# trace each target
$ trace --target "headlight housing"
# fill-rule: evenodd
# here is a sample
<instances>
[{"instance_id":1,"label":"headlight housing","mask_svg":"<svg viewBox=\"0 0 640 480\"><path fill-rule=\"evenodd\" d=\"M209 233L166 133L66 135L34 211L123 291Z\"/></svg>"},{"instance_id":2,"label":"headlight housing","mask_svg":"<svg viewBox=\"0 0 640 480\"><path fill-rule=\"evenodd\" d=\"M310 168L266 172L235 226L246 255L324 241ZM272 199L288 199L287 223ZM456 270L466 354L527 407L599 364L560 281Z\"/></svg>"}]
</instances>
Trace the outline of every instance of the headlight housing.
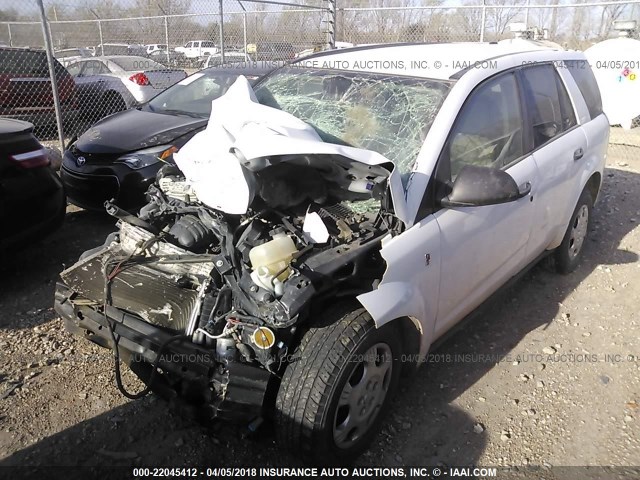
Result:
<instances>
[{"instance_id":1,"label":"headlight housing","mask_svg":"<svg viewBox=\"0 0 640 480\"><path fill-rule=\"evenodd\" d=\"M161 145L126 154L120 157L115 161L118 163L124 163L130 168L136 170L141 169L162 161L166 163L166 160L174 153L178 151L178 148L172 145Z\"/></svg>"}]
</instances>

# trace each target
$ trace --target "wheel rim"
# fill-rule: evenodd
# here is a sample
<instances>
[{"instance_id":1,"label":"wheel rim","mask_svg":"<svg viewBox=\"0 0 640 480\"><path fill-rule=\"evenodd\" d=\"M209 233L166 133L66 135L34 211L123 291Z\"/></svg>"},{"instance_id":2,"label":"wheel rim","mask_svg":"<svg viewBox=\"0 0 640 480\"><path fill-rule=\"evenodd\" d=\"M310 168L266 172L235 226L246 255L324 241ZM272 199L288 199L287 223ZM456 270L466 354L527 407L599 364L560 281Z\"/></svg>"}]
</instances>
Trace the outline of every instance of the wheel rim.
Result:
<instances>
[{"instance_id":1,"label":"wheel rim","mask_svg":"<svg viewBox=\"0 0 640 480\"><path fill-rule=\"evenodd\" d=\"M578 256L582 248L587 232L589 216L589 210L587 205L582 205L573 219L571 227L571 230L568 247L569 249L568 253L570 258L573 259Z\"/></svg>"},{"instance_id":2,"label":"wheel rim","mask_svg":"<svg viewBox=\"0 0 640 480\"><path fill-rule=\"evenodd\" d=\"M366 351L352 369L339 397L333 425L333 435L336 446L340 448L349 448L361 438L369 429L376 419L385 400L391 382L393 363L391 348L386 343L377 343Z\"/></svg>"}]
</instances>

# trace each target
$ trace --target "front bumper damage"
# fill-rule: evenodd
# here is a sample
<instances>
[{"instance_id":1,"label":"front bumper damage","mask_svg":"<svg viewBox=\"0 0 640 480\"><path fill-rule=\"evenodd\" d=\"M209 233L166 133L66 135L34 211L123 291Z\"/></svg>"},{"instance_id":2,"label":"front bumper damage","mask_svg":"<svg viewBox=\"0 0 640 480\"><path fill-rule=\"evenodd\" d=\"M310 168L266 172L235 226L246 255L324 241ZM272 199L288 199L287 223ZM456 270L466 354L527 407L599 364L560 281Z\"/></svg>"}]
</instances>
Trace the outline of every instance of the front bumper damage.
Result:
<instances>
[{"instance_id":1,"label":"front bumper damage","mask_svg":"<svg viewBox=\"0 0 640 480\"><path fill-rule=\"evenodd\" d=\"M150 386L154 392L205 422L214 418L240 423L249 422L262 416L265 397L271 376L266 370L244 363L220 360L214 351L186 340L173 342L158 355L161 345L171 338L174 334L114 307L107 306L106 315L97 311L95 306L74 298L74 293L64 283L58 283L55 295L55 310L62 317L69 332L91 341L102 347L114 349L107 318L111 321L117 341L120 358L135 373L142 379L150 378L153 363L157 361L159 370Z\"/></svg>"}]
</instances>

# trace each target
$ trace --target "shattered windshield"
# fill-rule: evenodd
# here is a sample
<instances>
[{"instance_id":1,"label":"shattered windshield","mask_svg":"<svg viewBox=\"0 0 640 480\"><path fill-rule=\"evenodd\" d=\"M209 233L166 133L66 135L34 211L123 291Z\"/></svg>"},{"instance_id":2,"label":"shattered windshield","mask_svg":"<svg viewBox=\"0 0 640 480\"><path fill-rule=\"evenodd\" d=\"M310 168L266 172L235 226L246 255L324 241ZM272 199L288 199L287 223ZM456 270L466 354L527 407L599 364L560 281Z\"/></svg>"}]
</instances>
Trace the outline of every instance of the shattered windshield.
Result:
<instances>
[{"instance_id":1,"label":"shattered windshield","mask_svg":"<svg viewBox=\"0 0 640 480\"><path fill-rule=\"evenodd\" d=\"M375 151L392 160L402 174L410 172L437 112L450 89L451 83L443 81L368 73L304 69L292 67L280 70L259 84L255 90L259 103L283 110L310 124L325 142L342 144Z\"/></svg>"}]
</instances>

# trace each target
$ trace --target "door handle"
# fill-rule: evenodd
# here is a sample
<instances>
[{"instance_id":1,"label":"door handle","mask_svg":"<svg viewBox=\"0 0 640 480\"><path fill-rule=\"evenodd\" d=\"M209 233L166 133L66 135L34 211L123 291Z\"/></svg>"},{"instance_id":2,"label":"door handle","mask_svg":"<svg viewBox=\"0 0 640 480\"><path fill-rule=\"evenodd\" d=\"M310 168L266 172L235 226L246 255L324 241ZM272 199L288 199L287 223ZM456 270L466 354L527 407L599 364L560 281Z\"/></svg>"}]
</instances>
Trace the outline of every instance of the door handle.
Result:
<instances>
[{"instance_id":1,"label":"door handle","mask_svg":"<svg viewBox=\"0 0 640 480\"><path fill-rule=\"evenodd\" d=\"M575 150L573 156L574 161L580 160L584 156L584 152L583 148L579 148Z\"/></svg>"}]
</instances>

